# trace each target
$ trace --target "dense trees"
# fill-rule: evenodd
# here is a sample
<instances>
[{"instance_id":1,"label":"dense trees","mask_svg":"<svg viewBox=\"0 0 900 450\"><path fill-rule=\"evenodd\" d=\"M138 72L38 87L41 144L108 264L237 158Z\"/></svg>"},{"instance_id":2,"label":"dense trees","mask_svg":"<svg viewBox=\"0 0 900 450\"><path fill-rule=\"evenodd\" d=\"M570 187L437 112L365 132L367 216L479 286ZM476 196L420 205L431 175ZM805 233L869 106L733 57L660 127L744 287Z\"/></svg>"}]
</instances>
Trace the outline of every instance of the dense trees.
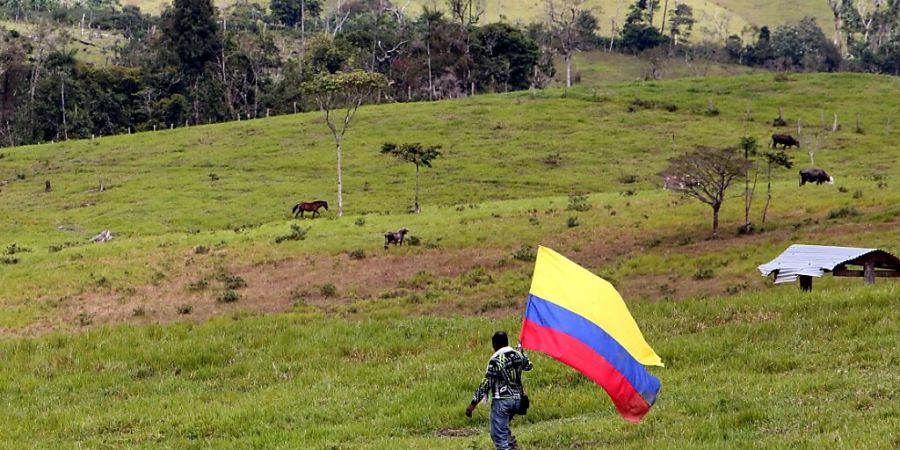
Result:
<instances>
[{"instance_id":1,"label":"dense trees","mask_svg":"<svg viewBox=\"0 0 900 450\"><path fill-rule=\"evenodd\" d=\"M601 11L584 9L580 0L542 0L549 10L545 20L523 28L505 23L482 23L483 1L467 0L437 2L414 17L407 15L402 3L385 0L346 0L337 9L322 0L273 0L268 10L250 0L236 0L219 12L209 0L178 0L158 17L145 14L137 7L106 0L66 3L55 0L0 0L0 18L31 21L27 35L0 28L0 140L2 146L259 117L316 109L315 101L300 86L324 74L361 70L383 74L387 81L380 98L390 101L432 100L545 86L555 74L554 56L566 62L566 85L577 82L571 66L573 52L600 47L630 53L653 51L653 60L666 57L712 58L780 70L861 70L900 74L900 0L830 0L836 34L827 36L811 18L773 28L761 27L749 43L736 34L727 38L723 48L689 42L695 22L691 8L683 3L635 0L630 6L626 21L613 38L596 36ZM72 51L72 43L101 37L113 42L92 63Z\"/></svg>"}]
</instances>

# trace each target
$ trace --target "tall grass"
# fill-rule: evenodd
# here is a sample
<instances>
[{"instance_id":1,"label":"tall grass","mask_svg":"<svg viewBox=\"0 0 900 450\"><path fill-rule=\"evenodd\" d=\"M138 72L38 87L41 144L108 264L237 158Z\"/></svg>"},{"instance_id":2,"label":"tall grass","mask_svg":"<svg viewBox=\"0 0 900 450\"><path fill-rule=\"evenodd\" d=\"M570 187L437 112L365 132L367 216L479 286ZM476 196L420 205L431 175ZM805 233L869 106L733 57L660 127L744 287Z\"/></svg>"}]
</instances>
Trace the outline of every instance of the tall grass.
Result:
<instances>
[{"instance_id":1,"label":"tall grass","mask_svg":"<svg viewBox=\"0 0 900 450\"><path fill-rule=\"evenodd\" d=\"M489 336L496 329L518 330L518 319L406 317L402 314L377 318L353 317L346 320L300 311L286 315L224 318L197 325L98 328L79 334L0 340L0 428L6 448L129 447L226 448L487 448L486 408L480 407L471 421L462 414L490 353ZM658 402L639 426L620 420L601 389L566 367L539 354L532 355L537 368L525 377L534 405L528 416L517 418L513 426L524 448L666 447L673 448L769 447L886 448L897 445L897 356L893 350L898 339L897 285L885 284L876 288L828 289L804 295L786 287L747 296L630 305L649 342L665 360L666 368L652 370L664 383ZM472 437L442 437L447 429L462 429Z\"/></svg>"}]
</instances>

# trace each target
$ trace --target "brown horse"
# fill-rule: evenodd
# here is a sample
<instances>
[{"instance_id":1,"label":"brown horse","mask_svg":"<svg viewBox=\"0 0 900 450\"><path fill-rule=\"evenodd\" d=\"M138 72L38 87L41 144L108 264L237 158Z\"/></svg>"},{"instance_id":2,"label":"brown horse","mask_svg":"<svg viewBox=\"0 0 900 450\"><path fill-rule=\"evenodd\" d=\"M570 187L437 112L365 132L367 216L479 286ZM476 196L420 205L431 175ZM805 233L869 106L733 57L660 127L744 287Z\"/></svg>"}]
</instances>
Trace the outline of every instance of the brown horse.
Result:
<instances>
[{"instance_id":1,"label":"brown horse","mask_svg":"<svg viewBox=\"0 0 900 450\"><path fill-rule=\"evenodd\" d=\"M303 212L312 212L312 216L314 219L316 215L319 214L319 209L324 208L327 212L328 208L328 205L326 201L320 201L308 202L302 202L295 205L292 210L294 217L303 217Z\"/></svg>"}]
</instances>

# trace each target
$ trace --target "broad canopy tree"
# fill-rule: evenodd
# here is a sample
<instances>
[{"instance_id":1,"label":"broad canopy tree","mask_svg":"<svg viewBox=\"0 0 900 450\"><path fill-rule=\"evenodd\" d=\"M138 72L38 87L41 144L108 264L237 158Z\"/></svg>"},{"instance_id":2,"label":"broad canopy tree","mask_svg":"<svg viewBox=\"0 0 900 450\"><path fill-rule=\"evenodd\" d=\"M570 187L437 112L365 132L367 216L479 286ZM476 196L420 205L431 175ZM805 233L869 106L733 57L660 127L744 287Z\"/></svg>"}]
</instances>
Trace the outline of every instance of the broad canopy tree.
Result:
<instances>
[{"instance_id":1,"label":"broad canopy tree","mask_svg":"<svg viewBox=\"0 0 900 450\"><path fill-rule=\"evenodd\" d=\"M419 200L419 175L421 166L432 167L431 162L435 159L441 156L440 146L430 146L426 147L419 143L407 143L398 145L393 143L384 143L380 153L392 155L403 161L409 162L414 164L416 168L415 197L415 213L417 214L421 212Z\"/></svg>"},{"instance_id":2,"label":"broad canopy tree","mask_svg":"<svg viewBox=\"0 0 900 450\"><path fill-rule=\"evenodd\" d=\"M726 198L726 191L733 182L747 173L750 165L736 148L718 149L714 148L700 147L690 152L671 159L668 168L659 174L666 180L681 180L677 183L667 184L671 189L686 196L694 198L710 206L713 211L712 239L718 238L719 216L720 209Z\"/></svg>"},{"instance_id":3,"label":"broad canopy tree","mask_svg":"<svg viewBox=\"0 0 900 450\"><path fill-rule=\"evenodd\" d=\"M324 73L312 80L303 84L303 90L313 97L335 139L337 164L337 186L338 216L343 216L342 175L342 145L343 139L358 108L365 100L371 98L385 86L386 82L384 74L362 71Z\"/></svg>"}]
</instances>

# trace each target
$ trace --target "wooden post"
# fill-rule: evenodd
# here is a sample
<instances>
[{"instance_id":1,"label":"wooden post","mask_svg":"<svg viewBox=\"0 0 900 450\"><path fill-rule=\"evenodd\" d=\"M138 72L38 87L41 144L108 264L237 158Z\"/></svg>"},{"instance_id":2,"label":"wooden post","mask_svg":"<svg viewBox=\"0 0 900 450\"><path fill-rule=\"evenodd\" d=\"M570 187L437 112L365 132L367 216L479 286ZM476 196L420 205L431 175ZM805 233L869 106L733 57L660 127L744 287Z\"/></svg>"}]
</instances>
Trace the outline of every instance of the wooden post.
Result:
<instances>
[{"instance_id":1,"label":"wooden post","mask_svg":"<svg viewBox=\"0 0 900 450\"><path fill-rule=\"evenodd\" d=\"M812 292L812 277L807 275L800 275L799 278L801 291L808 292Z\"/></svg>"},{"instance_id":2,"label":"wooden post","mask_svg":"<svg viewBox=\"0 0 900 450\"><path fill-rule=\"evenodd\" d=\"M864 267L864 279L866 285L871 285L875 283L875 270L874 261L869 260L865 262Z\"/></svg>"}]
</instances>

